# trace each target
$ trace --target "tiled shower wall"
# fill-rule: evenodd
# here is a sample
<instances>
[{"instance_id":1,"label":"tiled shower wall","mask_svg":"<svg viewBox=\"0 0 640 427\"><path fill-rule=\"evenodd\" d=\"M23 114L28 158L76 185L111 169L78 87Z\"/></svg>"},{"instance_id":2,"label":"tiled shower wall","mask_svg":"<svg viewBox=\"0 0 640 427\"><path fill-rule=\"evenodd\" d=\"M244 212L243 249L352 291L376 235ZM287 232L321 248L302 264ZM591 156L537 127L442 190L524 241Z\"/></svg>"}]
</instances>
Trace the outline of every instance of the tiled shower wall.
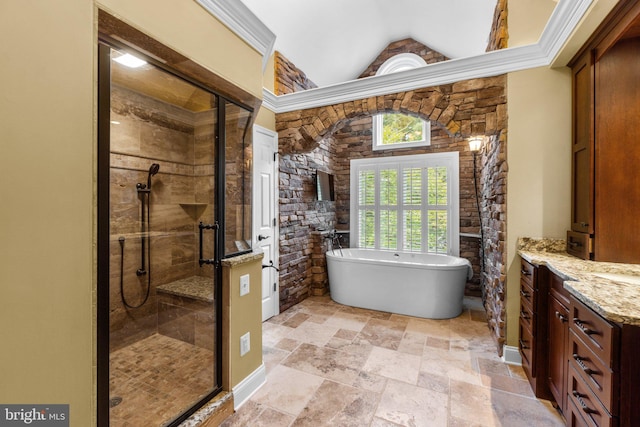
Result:
<instances>
[{"instance_id":1,"label":"tiled shower wall","mask_svg":"<svg viewBox=\"0 0 640 427\"><path fill-rule=\"evenodd\" d=\"M111 349L116 349L158 332L159 324L176 317L166 302L159 303L156 286L195 275L213 277L212 266L198 266L198 221L213 222L214 166L214 130L215 110L196 113L162 102L122 87L114 86L112 91L111 132L111 196L110 311ZM149 300L141 308L129 309L122 304L120 289L120 263L123 258L123 289L129 304L138 305L144 298L148 279L147 275L137 276L136 271L141 265L141 240L140 229L141 201L136 190L136 183L146 183L149 166L153 163L160 163L159 173L152 178L152 191L150 197L150 244L151 256L147 269L151 275L151 286ZM213 257L213 239L205 239L205 257ZM122 258L119 237L124 237Z\"/></svg>"}]
</instances>

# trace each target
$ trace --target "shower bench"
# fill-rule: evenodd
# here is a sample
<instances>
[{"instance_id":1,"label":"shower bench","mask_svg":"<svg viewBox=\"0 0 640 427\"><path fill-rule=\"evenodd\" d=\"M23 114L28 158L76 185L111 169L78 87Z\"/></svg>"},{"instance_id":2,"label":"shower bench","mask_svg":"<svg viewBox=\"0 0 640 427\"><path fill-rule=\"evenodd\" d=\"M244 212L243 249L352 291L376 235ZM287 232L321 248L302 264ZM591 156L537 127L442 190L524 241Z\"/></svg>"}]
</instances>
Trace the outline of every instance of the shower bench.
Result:
<instances>
[{"instance_id":1,"label":"shower bench","mask_svg":"<svg viewBox=\"0 0 640 427\"><path fill-rule=\"evenodd\" d=\"M193 276L186 279L182 279L157 286L158 320L158 333L203 348L214 350L215 328L214 286L211 278L197 276Z\"/></svg>"}]
</instances>

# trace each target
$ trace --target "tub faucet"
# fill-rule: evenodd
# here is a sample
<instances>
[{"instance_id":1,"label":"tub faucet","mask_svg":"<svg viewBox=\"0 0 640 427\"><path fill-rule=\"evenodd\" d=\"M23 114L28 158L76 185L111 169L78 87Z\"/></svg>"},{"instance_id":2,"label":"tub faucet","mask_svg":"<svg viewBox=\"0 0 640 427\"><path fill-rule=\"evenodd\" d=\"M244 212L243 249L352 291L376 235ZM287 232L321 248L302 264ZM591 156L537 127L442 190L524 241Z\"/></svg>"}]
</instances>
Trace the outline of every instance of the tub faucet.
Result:
<instances>
[{"instance_id":1,"label":"tub faucet","mask_svg":"<svg viewBox=\"0 0 640 427\"><path fill-rule=\"evenodd\" d=\"M339 250L341 256L343 256L341 243L340 242L340 235L335 231L337 230L333 229L324 237L329 240L329 250L333 251L334 250L334 246L337 246Z\"/></svg>"}]
</instances>

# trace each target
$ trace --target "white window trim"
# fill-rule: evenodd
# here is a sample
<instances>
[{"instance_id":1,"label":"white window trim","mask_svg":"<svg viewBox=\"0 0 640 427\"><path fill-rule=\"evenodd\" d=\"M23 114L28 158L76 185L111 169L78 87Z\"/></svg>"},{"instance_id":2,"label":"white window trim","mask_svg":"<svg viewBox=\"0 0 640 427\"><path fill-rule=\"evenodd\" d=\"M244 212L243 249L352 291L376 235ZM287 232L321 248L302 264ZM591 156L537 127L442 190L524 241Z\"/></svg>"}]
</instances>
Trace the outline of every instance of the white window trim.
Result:
<instances>
[{"instance_id":1,"label":"white window trim","mask_svg":"<svg viewBox=\"0 0 640 427\"><path fill-rule=\"evenodd\" d=\"M400 53L388 59L380 66L376 72L376 75L383 75L415 68L427 65L425 60L418 55L411 53Z\"/></svg>"},{"instance_id":2,"label":"white window trim","mask_svg":"<svg viewBox=\"0 0 640 427\"><path fill-rule=\"evenodd\" d=\"M364 167L373 168L377 171L392 164L403 165L409 163L419 163L421 167L446 166L448 171L448 191L447 198L449 202L447 209L448 215L448 225L447 234L449 255L459 256L459 224L460 220L459 203L459 152L452 152L399 156L365 159L354 159L350 161L350 222L351 244L357 248L359 242L358 205L358 171ZM379 212L379 178L376 177L376 198L375 211ZM379 230L379 214L376 214L376 229ZM379 233L376 231L376 247L379 247ZM400 238L397 242L400 246ZM402 233L399 228L398 233Z\"/></svg>"},{"instance_id":3,"label":"white window trim","mask_svg":"<svg viewBox=\"0 0 640 427\"><path fill-rule=\"evenodd\" d=\"M383 126L383 114L374 115L373 118L372 151L393 150L408 148L430 146L430 137L431 129L430 122L422 119L422 130L424 138L419 141L405 142L390 144L383 144L382 138L383 132L382 128Z\"/></svg>"},{"instance_id":4,"label":"white window trim","mask_svg":"<svg viewBox=\"0 0 640 427\"><path fill-rule=\"evenodd\" d=\"M430 122L421 118L423 125L423 140L404 143L384 144L382 139L383 114L373 115L372 149L375 151L422 147L430 145ZM425 60L421 57L412 53L402 53L393 56L385 61L376 71L376 75L384 75L416 68L427 65Z\"/></svg>"}]
</instances>

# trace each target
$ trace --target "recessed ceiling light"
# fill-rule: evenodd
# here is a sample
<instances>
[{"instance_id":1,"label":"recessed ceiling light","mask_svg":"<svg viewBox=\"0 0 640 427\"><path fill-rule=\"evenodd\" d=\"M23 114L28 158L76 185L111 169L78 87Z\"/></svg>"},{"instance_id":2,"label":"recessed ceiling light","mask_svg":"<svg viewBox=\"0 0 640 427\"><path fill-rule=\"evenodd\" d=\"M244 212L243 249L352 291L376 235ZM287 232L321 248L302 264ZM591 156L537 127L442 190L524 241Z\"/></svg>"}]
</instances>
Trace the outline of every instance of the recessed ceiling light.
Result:
<instances>
[{"instance_id":1,"label":"recessed ceiling light","mask_svg":"<svg viewBox=\"0 0 640 427\"><path fill-rule=\"evenodd\" d=\"M147 62L136 57L130 54L127 53L123 55L116 58L114 58L114 61L131 68L137 68L143 65L147 64Z\"/></svg>"}]
</instances>

